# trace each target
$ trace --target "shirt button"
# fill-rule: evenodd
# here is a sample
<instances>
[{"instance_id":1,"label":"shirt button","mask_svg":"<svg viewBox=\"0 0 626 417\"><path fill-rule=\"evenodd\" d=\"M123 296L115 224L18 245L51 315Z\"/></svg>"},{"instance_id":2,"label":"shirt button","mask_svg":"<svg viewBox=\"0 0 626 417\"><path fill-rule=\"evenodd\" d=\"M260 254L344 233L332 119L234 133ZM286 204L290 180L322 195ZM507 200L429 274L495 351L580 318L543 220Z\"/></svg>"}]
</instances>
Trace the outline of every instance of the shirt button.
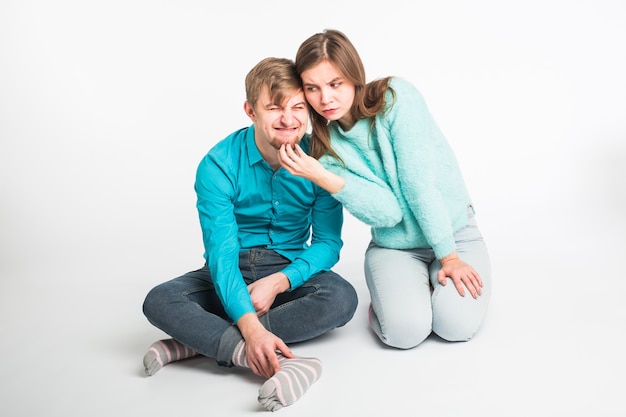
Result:
<instances>
[{"instance_id":1,"label":"shirt button","mask_svg":"<svg viewBox=\"0 0 626 417\"><path fill-rule=\"evenodd\" d=\"M279 201L275 201L274 204L277 206L280 204Z\"/></svg>"}]
</instances>

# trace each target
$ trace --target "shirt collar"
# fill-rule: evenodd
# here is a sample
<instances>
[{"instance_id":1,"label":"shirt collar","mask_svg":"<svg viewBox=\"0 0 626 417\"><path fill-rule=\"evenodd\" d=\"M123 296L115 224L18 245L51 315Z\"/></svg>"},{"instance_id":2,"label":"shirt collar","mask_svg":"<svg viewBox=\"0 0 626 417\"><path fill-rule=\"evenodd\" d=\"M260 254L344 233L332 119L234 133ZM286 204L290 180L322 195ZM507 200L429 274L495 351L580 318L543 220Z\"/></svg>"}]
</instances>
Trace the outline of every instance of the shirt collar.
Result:
<instances>
[{"instance_id":1,"label":"shirt collar","mask_svg":"<svg viewBox=\"0 0 626 417\"><path fill-rule=\"evenodd\" d=\"M247 134L245 146L249 162L251 166L256 164L264 160L256 144L255 139L255 129L254 124L249 127Z\"/></svg>"}]
</instances>

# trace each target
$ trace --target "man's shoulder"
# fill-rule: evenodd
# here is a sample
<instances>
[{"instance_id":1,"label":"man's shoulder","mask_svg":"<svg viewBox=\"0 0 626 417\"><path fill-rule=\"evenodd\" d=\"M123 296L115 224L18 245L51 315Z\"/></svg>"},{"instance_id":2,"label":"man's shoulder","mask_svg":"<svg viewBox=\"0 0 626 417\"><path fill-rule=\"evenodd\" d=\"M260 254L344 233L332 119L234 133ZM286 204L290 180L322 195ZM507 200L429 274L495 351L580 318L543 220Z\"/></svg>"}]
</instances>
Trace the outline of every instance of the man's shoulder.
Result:
<instances>
[{"instance_id":1,"label":"man's shoulder","mask_svg":"<svg viewBox=\"0 0 626 417\"><path fill-rule=\"evenodd\" d=\"M203 173L207 170L212 171L216 169L221 172L229 172L237 166L244 151L245 141L249 127L245 127L237 130L230 134L213 145L200 161L198 169Z\"/></svg>"},{"instance_id":2,"label":"man's shoulder","mask_svg":"<svg viewBox=\"0 0 626 417\"><path fill-rule=\"evenodd\" d=\"M244 127L235 131L219 141L215 145L211 147L208 153L210 154L221 153L231 150L233 148L238 148L244 145L246 137L250 127Z\"/></svg>"},{"instance_id":3,"label":"man's shoulder","mask_svg":"<svg viewBox=\"0 0 626 417\"><path fill-rule=\"evenodd\" d=\"M249 128L248 126L237 130L230 134L213 145L205 155L203 160L210 159L220 163L225 163L233 160L238 160L245 146L245 142Z\"/></svg>"}]
</instances>

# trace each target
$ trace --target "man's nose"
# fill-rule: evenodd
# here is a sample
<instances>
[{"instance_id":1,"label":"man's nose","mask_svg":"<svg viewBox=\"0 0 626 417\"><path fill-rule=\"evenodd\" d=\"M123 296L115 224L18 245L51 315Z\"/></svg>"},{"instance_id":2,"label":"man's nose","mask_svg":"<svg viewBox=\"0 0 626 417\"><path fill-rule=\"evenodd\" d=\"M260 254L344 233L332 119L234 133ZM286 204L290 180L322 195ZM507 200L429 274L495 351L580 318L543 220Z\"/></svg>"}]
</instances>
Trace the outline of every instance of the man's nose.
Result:
<instances>
[{"instance_id":1,"label":"man's nose","mask_svg":"<svg viewBox=\"0 0 626 417\"><path fill-rule=\"evenodd\" d=\"M287 124L291 124L294 118L294 113L293 111L289 109L286 109L282 111L282 115L281 120L282 118L283 123Z\"/></svg>"}]
</instances>

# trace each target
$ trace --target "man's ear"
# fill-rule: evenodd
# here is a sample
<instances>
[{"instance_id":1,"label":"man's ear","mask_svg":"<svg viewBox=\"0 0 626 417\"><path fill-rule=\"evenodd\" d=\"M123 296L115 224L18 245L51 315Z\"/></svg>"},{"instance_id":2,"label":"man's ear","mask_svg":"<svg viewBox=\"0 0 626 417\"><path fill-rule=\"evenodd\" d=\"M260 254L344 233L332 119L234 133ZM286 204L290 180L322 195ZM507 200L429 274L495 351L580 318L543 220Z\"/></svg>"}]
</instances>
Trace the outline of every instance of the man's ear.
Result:
<instances>
[{"instance_id":1,"label":"man's ear","mask_svg":"<svg viewBox=\"0 0 626 417\"><path fill-rule=\"evenodd\" d=\"M244 103L244 110L246 114L252 121L253 122L255 122L255 117L256 119L255 113L253 107L248 103L250 102L246 101Z\"/></svg>"}]
</instances>

